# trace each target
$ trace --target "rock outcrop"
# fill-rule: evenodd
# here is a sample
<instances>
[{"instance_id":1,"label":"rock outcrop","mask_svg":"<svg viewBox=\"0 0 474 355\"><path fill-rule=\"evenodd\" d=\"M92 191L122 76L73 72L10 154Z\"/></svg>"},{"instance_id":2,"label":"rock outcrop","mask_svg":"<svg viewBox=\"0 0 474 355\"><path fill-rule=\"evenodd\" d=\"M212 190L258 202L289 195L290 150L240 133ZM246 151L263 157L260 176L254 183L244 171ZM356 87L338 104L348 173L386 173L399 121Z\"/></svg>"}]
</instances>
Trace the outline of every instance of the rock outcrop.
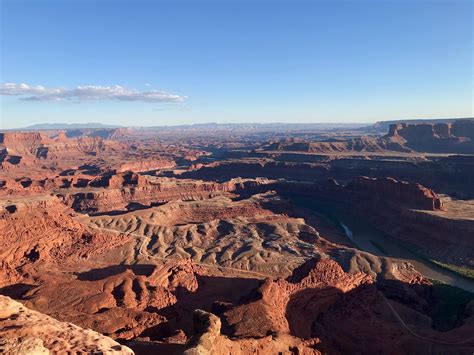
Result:
<instances>
[{"instance_id":1,"label":"rock outcrop","mask_svg":"<svg viewBox=\"0 0 474 355\"><path fill-rule=\"evenodd\" d=\"M434 123L436 124L425 123L411 124L407 123L391 124L389 128L389 133L380 140L383 142L396 142L416 151L431 152L468 153L474 153L474 120L458 120L451 123Z\"/></svg>"},{"instance_id":2,"label":"rock outcrop","mask_svg":"<svg viewBox=\"0 0 474 355\"><path fill-rule=\"evenodd\" d=\"M373 282L372 278L364 273L346 274L334 260L324 259L318 261L313 259L307 262L294 271L292 275L286 280L280 279L275 281L267 280L251 298L255 300L232 309L225 313L226 322L232 329L231 334L236 337L263 337L273 334L291 334L304 339L310 338L312 321L321 313L325 312L329 306L345 293L363 284L369 284Z\"/></svg>"},{"instance_id":3,"label":"rock outcrop","mask_svg":"<svg viewBox=\"0 0 474 355\"><path fill-rule=\"evenodd\" d=\"M426 302L426 293L431 291L428 284L407 284L395 280L382 287L387 296L382 293L371 277L364 273L346 274L337 263L329 259L313 260L304 264L285 280L268 280L255 291L242 299L241 304L233 307L221 314L223 321L223 333L232 340L232 345L236 347L246 341L254 341L256 345L265 344L269 338L281 346L279 351L293 351L299 353L398 353L402 352L417 353L424 352L427 348L433 351L463 351L473 345L474 339L469 340L469 332L472 328L472 318L467 318L465 324L444 334L431 329L431 320L428 315L430 307ZM212 348L212 344L219 344L223 336L217 333L219 323L216 318L200 312L197 318L203 326L199 328L202 336L191 343L193 351ZM416 333L422 333L424 337L413 337L412 333L402 326L398 314L403 314L403 318ZM287 346L292 338L292 346ZM299 343L295 343L294 339L299 339Z\"/></svg>"},{"instance_id":4,"label":"rock outcrop","mask_svg":"<svg viewBox=\"0 0 474 355\"><path fill-rule=\"evenodd\" d=\"M94 269L80 273L76 279L64 278L51 278L48 283L39 285L24 293L23 297L27 305L34 309L48 314L60 320L71 322L87 328L91 328L115 339L133 339L143 333L149 336L160 336L159 325L166 323L167 319L156 311L163 309L170 308L177 302L177 294L185 292L191 293L196 291L198 287L196 276L201 269L187 260L179 262L169 262L162 266L146 265L135 265L113 266L100 269Z\"/></svg>"},{"instance_id":5,"label":"rock outcrop","mask_svg":"<svg viewBox=\"0 0 474 355\"><path fill-rule=\"evenodd\" d=\"M254 159L224 160L207 164L196 164L190 167L189 171L182 173L181 178L199 179L207 181L214 180L222 181L238 177L246 178L265 177L271 179L285 179L295 181L313 182L333 178L339 181L348 182L360 176L379 177L392 177L396 179L424 185L442 193L465 199L474 199L474 188L470 181L474 180L474 157L457 155L446 157L438 157L417 159L413 162L410 158L404 159L379 159L373 158L356 159L349 157L324 157L320 155L300 154L286 154L282 156L274 156L274 159Z\"/></svg>"},{"instance_id":6,"label":"rock outcrop","mask_svg":"<svg viewBox=\"0 0 474 355\"><path fill-rule=\"evenodd\" d=\"M11 298L0 295L0 352L3 354L14 355L68 353L84 353L133 354L132 350L118 343L112 339L89 329L83 329L73 324L58 321L51 317L27 308L20 303L13 300Z\"/></svg>"},{"instance_id":7,"label":"rock outcrop","mask_svg":"<svg viewBox=\"0 0 474 355\"><path fill-rule=\"evenodd\" d=\"M122 164L115 170L119 173L130 171L137 172L150 171L162 169L168 169L173 167L177 164L172 160L164 159L160 159L156 160L143 160L135 162L130 162Z\"/></svg>"},{"instance_id":8,"label":"rock outcrop","mask_svg":"<svg viewBox=\"0 0 474 355\"><path fill-rule=\"evenodd\" d=\"M221 334L221 320L213 314L202 310L196 310L193 315L194 334L187 344L187 349L183 355L225 355L229 354L244 355L257 352L264 354L288 354L293 353L309 355L318 355L322 353L311 347L315 341L303 341L295 337L283 334L276 337L268 336L257 339L253 338L241 339L231 339Z\"/></svg>"},{"instance_id":9,"label":"rock outcrop","mask_svg":"<svg viewBox=\"0 0 474 355\"><path fill-rule=\"evenodd\" d=\"M335 154L349 152L380 152L384 150L384 148L375 138L354 138L350 139L330 139L320 142L316 142L300 141L296 140L271 143L262 147L263 150L268 151L279 151L298 152L326 154L331 153Z\"/></svg>"},{"instance_id":10,"label":"rock outcrop","mask_svg":"<svg viewBox=\"0 0 474 355\"><path fill-rule=\"evenodd\" d=\"M8 133L0 133L0 145L4 147L10 155L20 156L28 158L39 159L49 159L64 156L71 156L75 154L79 154L92 155L96 154L100 151L104 151L108 149L116 149L120 147L119 143L104 140L99 137L88 137L68 138L64 132L60 132L56 137L52 138L46 134L41 132L10 132Z\"/></svg>"},{"instance_id":11,"label":"rock outcrop","mask_svg":"<svg viewBox=\"0 0 474 355\"><path fill-rule=\"evenodd\" d=\"M0 269L0 279L5 287L19 278L15 276L20 271L26 275L37 267L39 263L48 263L57 264L67 259L83 260L92 255L98 254L127 242L126 236L120 235L100 233L92 233L83 225L75 220L71 216L72 211L65 206L56 198L52 196L41 196L43 197L26 198L0 205L0 258L3 263Z\"/></svg>"},{"instance_id":12,"label":"rock outcrop","mask_svg":"<svg viewBox=\"0 0 474 355\"><path fill-rule=\"evenodd\" d=\"M435 211L444 209L443 204L439 196L433 191L420 184L412 184L405 181L400 181L390 177L382 178L372 178L364 176L360 176L344 185L339 183L334 179L330 179L313 183L286 181L280 181L271 186L278 191L287 194L293 194L316 198L320 198L351 205L351 207L361 210L365 209L370 213L377 214L410 209L411 210L424 210Z\"/></svg>"},{"instance_id":13,"label":"rock outcrop","mask_svg":"<svg viewBox=\"0 0 474 355\"><path fill-rule=\"evenodd\" d=\"M31 315L27 309L1 314L5 306L0 297L0 352L15 353L75 351L108 353L128 350L116 344L97 347L106 335L142 353L233 354L408 353L459 353L472 348L472 298L463 294L458 305L439 310L445 300L427 278L416 269L422 264L399 259L398 242L433 260L461 267L473 265L474 204L467 199L473 196L474 159L471 155L424 154L416 151L445 152L469 152L473 139L471 121L437 122L433 125L393 126L388 136L368 135L352 128L322 132L308 126L288 127L289 131L258 125L242 129L234 125L215 131L215 125L151 130L135 129L78 129L66 131L8 132L0 134L0 291L38 313ZM375 230L364 243L354 243L358 238L358 218L397 239L397 243ZM354 242L339 229L338 221L346 221L354 233ZM449 318L443 332L438 331L446 311ZM44 325L43 314L53 318L55 326ZM468 289L472 286L455 279L455 283ZM22 324L24 313L34 322ZM101 336L78 327L99 332Z\"/></svg>"},{"instance_id":14,"label":"rock outcrop","mask_svg":"<svg viewBox=\"0 0 474 355\"><path fill-rule=\"evenodd\" d=\"M95 187L102 186L108 189L89 190L85 192L66 192L57 194L65 204L80 212L87 213L98 213L108 211L126 211L135 207L155 205L173 200L201 200L224 194L246 190L270 183L267 179L234 179L223 183L161 178L150 179L145 176L130 172L125 173L105 175L83 184Z\"/></svg>"},{"instance_id":15,"label":"rock outcrop","mask_svg":"<svg viewBox=\"0 0 474 355\"><path fill-rule=\"evenodd\" d=\"M379 201L384 204L393 206L399 208L417 209L426 210L439 210L443 209L443 204L439 197L431 190L419 184L411 184L407 182L398 180L391 178L386 178L380 179L365 177L359 177L351 182L344 188L350 195L351 200L355 202L367 200L373 200L375 205Z\"/></svg>"},{"instance_id":16,"label":"rock outcrop","mask_svg":"<svg viewBox=\"0 0 474 355\"><path fill-rule=\"evenodd\" d=\"M414 251L428 259L436 260L442 263L472 268L473 264L474 241L472 237L474 230L474 222L469 212L473 208L466 204L466 212L462 213L463 207L459 207L458 211L452 211L454 204L437 194L432 190L418 184L412 184L390 178L377 178L360 177L344 185L338 183L333 179L318 183L288 182L280 182L272 187L286 196L292 197L297 196L328 202L334 207L368 221L380 230L408 245ZM451 218L457 213L457 219Z\"/></svg>"}]
</instances>

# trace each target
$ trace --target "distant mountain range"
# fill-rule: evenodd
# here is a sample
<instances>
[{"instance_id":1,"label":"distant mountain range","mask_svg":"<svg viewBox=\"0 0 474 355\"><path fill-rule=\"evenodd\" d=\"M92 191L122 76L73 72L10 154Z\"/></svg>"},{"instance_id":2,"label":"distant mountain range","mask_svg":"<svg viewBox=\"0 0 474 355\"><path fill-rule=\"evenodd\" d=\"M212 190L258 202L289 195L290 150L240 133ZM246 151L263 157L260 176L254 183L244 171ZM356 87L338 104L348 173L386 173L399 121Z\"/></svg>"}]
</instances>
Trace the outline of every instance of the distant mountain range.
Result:
<instances>
[{"instance_id":1,"label":"distant mountain range","mask_svg":"<svg viewBox=\"0 0 474 355\"><path fill-rule=\"evenodd\" d=\"M287 130L299 130L314 129L321 130L344 129L358 128L363 126L367 126L367 123L304 123L224 123L212 123L185 124L181 125L153 126L145 127L132 127L135 129L150 129L154 130L158 129L163 130L259 130L257 131L266 130L284 129Z\"/></svg>"},{"instance_id":2,"label":"distant mountain range","mask_svg":"<svg viewBox=\"0 0 474 355\"><path fill-rule=\"evenodd\" d=\"M110 129L119 128L122 126L116 125L112 125L97 123L40 123L17 129L15 130L61 130L84 129Z\"/></svg>"},{"instance_id":3,"label":"distant mountain range","mask_svg":"<svg viewBox=\"0 0 474 355\"><path fill-rule=\"evenodd\" d=\"M379 121L374 124L364 123L264 123L205 123L174 125L150 126L141 126L127 127L137 131L147 130L158 131L180 131L225 130L254 130L258 131L267 130L338 130L353 129L370 133L385 133L388 131L390 124L401 123L407 122L412 124L417 123L447 123L459 120L474 120L474 118L446 118L442 119L407 119L384 121ZM100 129L107 129L126 128L123 126L98 123L40 123L13 130L31 131L40 130L77 130Z\"/></svg>"},{"instance_id":4,"label":"distant mountain range","mask_svg":"<svg viewBox=\"0 0 474 355\"><path fill-rule=\"evenodd\" d=\"M217 123L212 122L208 123L204 123L173 125L149 126L140 126L126 127L136 130L173 130L195 130L199 131L206 130L275 130L281 129L290 130L300 130L313 129L322 130L345 129L353 129L368 125L368 123ZM41 123L16 129L12 129L17 131L50 130L107 129L126 128L124 126L95 123Z\"/></svg>"}]
</instances>

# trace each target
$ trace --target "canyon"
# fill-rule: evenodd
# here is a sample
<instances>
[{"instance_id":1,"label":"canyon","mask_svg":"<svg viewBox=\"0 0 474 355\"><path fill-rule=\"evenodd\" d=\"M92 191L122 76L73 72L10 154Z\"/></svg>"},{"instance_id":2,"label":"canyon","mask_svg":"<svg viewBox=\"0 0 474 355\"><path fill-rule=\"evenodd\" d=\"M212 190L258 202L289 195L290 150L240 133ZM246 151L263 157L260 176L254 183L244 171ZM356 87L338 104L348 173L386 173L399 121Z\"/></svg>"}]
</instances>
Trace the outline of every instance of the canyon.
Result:
<instances>
[{"instance_id":1,"label":"canyon","mask_svg":"<svg viewBox=\"0 0 474 355\"><path fill-rule=\"evenodd\" d=\"M95 353L238 354L452 353L472 354L474 347L474 119L439 122L399 122L360 128L301 125L204 125L161 128L113 128L23 131L0 132L0 350L6 353L91 352Z\"/></svg>"}]
</instances>

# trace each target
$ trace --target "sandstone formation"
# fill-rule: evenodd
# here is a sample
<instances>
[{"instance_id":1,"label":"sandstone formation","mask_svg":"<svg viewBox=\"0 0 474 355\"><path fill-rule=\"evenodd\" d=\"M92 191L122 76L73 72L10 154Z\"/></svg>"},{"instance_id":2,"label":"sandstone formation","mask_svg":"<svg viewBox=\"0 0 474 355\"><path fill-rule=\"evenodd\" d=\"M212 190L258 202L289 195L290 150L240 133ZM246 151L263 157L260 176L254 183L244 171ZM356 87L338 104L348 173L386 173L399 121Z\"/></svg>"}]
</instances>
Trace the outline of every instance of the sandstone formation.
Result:
<instances>
[{"instance_id":1,"label":"sandstone formation","mask_svg":"<svg viewBox=\"0 0 474 355\"><path fill-rule=\"evenodd\" d=\"M148 171L171 168L175 166L175 162L171 160L163 159L158 160L154 160L144 161L131 162L122 164L116 169L117 173L121 173L129 171L138 172Z\"/></svg>"},{"instance_id":2,"label":"sandstone formation","mask_svg":"<svg viewBox=\"0 0 474 355\"><path fill-rule=\"evenodd\" d=\"M0 144L6 149L7 154L26 158L41 159L47 159L58 158L64 156L71 156L75 154L94 155L98 153L98 151L112 149L110 150L121 148L118 143L111 141L106 141L97 137L90 137L68 138L64 132L60 132L54 139L43 133L33 132L24 132L18 133L0 133Z\"/></svg>"},{"instance_id":3,"label":"sandstone formation","mask_svg":"<svg viewBox=\"0 0 474 355\"><path fill-rule=\"evenodd\" d=\"M73 324L61 322L45 315L27 308L20 303L13 300L7 297L0 295L0 353L5 354L17 355L36 354L63 353L99 353L122 354L133 354L132 350L124 346L109 338L89 329L83 329Z\"/></svg>"},{"instance_id":4,"label":"sandstone formation","mask_svg":"<svg viewBox=\"0 0 474 355\"><path fill-rule=\"evenodd\" d=\"M472 259L474 244L472 237L474 230L474 222L471 218L459 217L455 222L449 219L450 214L449 207L444 206L442 199L435 193L419 184L411 184L394 180L390 178L382 179L372 179L364 177L360 177L343 188L339 187L338 192L341 196L348 196L353 207L357 214L369 220L380 229L392 236L407 243L410 247L426 257L446 263L462 266L473 267Z\"/></svg>"},{"instance_id":5,"label":"sandstone formation","mask_svg":"<svg viewBox=\"0 0 474 355\"><path fill-rule=\"evenodd\" d=\"M377 213L377 209L382 206L386 209L391 210L403 210L407 209L436 211L443 210L443 204L439 196L432 190L427 188L420 184L411 184L405 181L400 181L390 177L384 178L372 178L364 176L360 176L344 185L339 183L335 179L331 179L311 183L281 180L269 182L269 185L263 185L259 187L260 190L269 189L274 189L282 193L327 199L353 204L355 206L368 208Z\"/></svg>"},{"instance_id":6,"label":"sandstone formation","mask_svg":"<svg viewBox=\"0 0 474 355\"><path fill-rule=\"evenodd\" d=\"M287 151L296 152L319 153L324 153L322 154L330 153L335 154L345 152L381 152L385 148L379 144L376 139L364 138L354 138L345 140L343 139L326 140L322 142L313 142L297 141L293 140L288 142L275 142L263 147L264 150L269 151Z\"/></svg>"},{"instance_id":7,"label":"sandstone formation","mask_svg":"<svg viewBox=\"0 0 474 355\"><path fill-rule=\"evenodd\" d=\"M193 315L194 335L187 344L188 348L183 354L186 355L219 354L217 355L233 354L242 355L256 352L264 354L283 353L298 353L310 355L317 355L321 353L309 346L313 343L302 341L295 337L284 335L277 337L269 336L257 339L253 338L241 339L237 340L229 338L221 334L221 322L219 318L212 314L201 310L196 310Z\"/></svg>"},{"instance_id":8,"label":"sandstone formation","mask_svg":"<svg viewBox=\"0 0 474 355\"><path fill-rule=\"evenodd\" d=\"M311 260L301 266L286 280L281 279L276 281L267 280L256 292L255 301L233 308L225 313L226 321L232 329L232 335L239 337L262 337L273 334L291 334L304 339L311 338L311 323L319 314L324 312L340 295L364 284L369 284L373 281L369 276L363 273L359 273L352 275L346 274L337 263L331 260L323 260L319 261Z\"/></svg>"},{"instance_id":9,"label":"sandstone formation","mask_svg":"<svg viewBox=\"0 0 474 355\"><path fill-rule=\"evenodd\" d=\"M190 258L195 262L210 265L219 265L237 270L251 271L265 274L286 275L306 258L320 254L320 248L324 248L325 241L319 238L318 232L301 219L291 218L284 214L275 213L279 210L291 210L287 203L278 199L272 194L262 194L236 202L224 197L218 197L202 201L188 202L173 201L158 207L111 216L95 216L82 220L98 230L112 231L134 236L138 235L143 236L141 256L152 260L171 258L185 259Z\"/></svg>"},{"instance_id":10,"label":"sandstone formation","mask_svg":"<svg viewBox=\"0 0 474 355\"><path fill-rule=\"evenodd\" d=\"M440 198L431 190L419 184L410 184L404 181L398 181L392 178L378 179L364 177L360 177L347 185L347 189L351 195L351 200L368 199L373 199L375 204L377 199L387 205L395 205L402 208L429 210L441 210L443 207Z\"/></svg>"},{"instance_id":11,"label":"sandstone formation","mask_svg":"<svg viewBox=\"0 0 474 355\"><path fill-rule=\"evenodd\" d=\"M28 291L23 296L28 306L64 321L72 322L86 328L91 328L115 339L129 340L148 332L150 336L155 332L159 335L159 325L166 322L166 318L160 315L155 311L173 306L177 301L176 293L185 292L195 292L198 287L196 276L200 269L187 261L174 263L169 263L161 267L156 267L152 265L119 266L96 270L95 269L82 273L75 279L57 277L47 284L43 284Z\"/></svg>"},{"instance_id":12,"label":"sandstone formation","mask_svg":"<svg viewBox=\"0 0 474 355\"><path fill-rule=\"evenodd\" d=\"M24 198L14 204L0 206L0 256L2 260L2 268L5 272L0 279L5 286L20 278L16 276L19 272L27 278L30 272L39 272L41 263L52 263L58 265L65 260L85 260L92 255L96 255L127 242L123 235L108 235L104 233L92 233L83 225L71 218L71 211L56 198L51 196L35 198Z\"/></svg>"},{"instance_id":13,"label":"sandstone formation","mask_svg":"<svg viewBox=\"0 0 474 355\"><path fill-rule=\"evenodd\" d=\"M474 177L474 158L470 156L455 156L418 159L391 159L373 158L355 159L348 157L322 157L318 155L302 155L286 154L272 159L262 158L228 159L214 163L198 165L194 164L189 171L182 173L179 177L211 181L216 180L222 181L238 177L250 178L255 176L273 179L283 178L288 180L313 182L317 180L325 180L332 178L341 181L348 182L360 176L367 176L376 178L385 177L392 177L412 183L420 183L433 189L459 198L468 199L474 198L474 187L470 182Z\"/></svg>"},{"instance_id":14,"label":"sandstone formation","mask_svg":"<svg viewBox=\"0 0 474 355\"><path fill-rule=\"evenodd\" d=\"M154 179L131 172L126 172L119 174L104 175L90 181L84 181L84 186L99 187L108 187L108 189L97 189L84 192L60 192L58 195L64 203L79 212L88 213L98 213L108 211L126 211L134 207L150 206L174 200L200 200L228 193L236 192L269 183L264 179L234 179L225 183L205 182L189 180L176 180L165 178Z\"/></svg>"},{"instance_id":15,"label":"sandstone formation","mask_svg":"<svg viewBox=\"0 0 474 355\"><path fill-rule=\"evenodd\" d=\"M115 340L139 353L233 354L472 353L474 285L470 279L474 265L474 205L472 141L472 120L442 122L396 123L385 136L376 130L340 127L336 130L308 125L204 125L179 127L99 129L86 128L21 132L9 131L0 134L0 293L22 303L0 297L0 311L16 309L0 317L0 352L20 353L129 351Z\"/></svg>"},{"instance_id":16,"label":"sandstone formation","mask_svg":"<svg viewBox=\"0 0 474 355\"><path fill-rule=\"evenodd\" d=\"M363 273L351 274L344 273L338 264L332 260L308 260L286 280L268 280L252 293L243 299L239 305L215 308L223 322L216 316L203 311L196 311L194 317L194 334L188 343L186 354L213 353L248 353L257 348L265 353L290 353L294 352L306 354L359 352L379 353L404 352L424 352L425 348L446 351L468 351L472 345L467 332L472 328L472 319L467 320L463 326L442 336L445 340L441 341L439 332L427 330L426 326L430 323L429 318L422 309L423 295L430 286L422 286L418 291L410 290L412 295L403 299L403 305L393 300L401 295L409 295L402 285L393 284L389 299L376 289L372 278ZM394 312L403 313L411 328L418 332L422 330L424 337L413 339L409 330L400 326ZM420 307L418 312L409 307Z\"/></svg>"},{"instance_id":17,"label":"sandstone formation","mask_svg":"<svg viewBox=\"0 0 474 355\"><path fill-rule=\"evenodd\" d=\"M309 198L320 199L334 203L344 210L370 221L375 226L389 235L403 241L413 250L427 258L445 263L469 268L473 266L473 251L474 246L472 237L474 230L472 215L473 208L466 204L466 213L457 217L454 222L451 217L450 207L445 206L441 197L431 190L419 184L412 184L391 178L377 179L365 177L360 177L344 185L340 184L333 180L313 184L309 183L280 182L274 188L287 196L295 195Z\"/></svg>"},{"instance_id":18,"label":"sandstone formation","mask_svg":"<svg viewBox=\"0 0 474 355\"><path fill-rule=\"evenodd\" d=\"M416 151L435 152L464 153L470 153L474 152L474 120L458 120L451 123L421 124L411 124L403 123L390 125L389 132L383 139L388 142L398 142Z\"/></svg>"}]
</instances>

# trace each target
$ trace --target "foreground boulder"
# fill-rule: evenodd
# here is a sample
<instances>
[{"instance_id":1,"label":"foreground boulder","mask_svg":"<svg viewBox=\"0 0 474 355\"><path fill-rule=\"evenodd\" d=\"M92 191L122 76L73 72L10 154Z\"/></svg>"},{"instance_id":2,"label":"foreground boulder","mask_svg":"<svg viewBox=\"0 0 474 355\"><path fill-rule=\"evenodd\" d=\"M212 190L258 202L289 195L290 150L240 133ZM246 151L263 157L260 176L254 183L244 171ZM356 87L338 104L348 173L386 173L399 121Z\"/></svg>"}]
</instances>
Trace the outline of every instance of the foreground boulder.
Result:
<instances>
[{"instance_id":1,"label":"foreground boulder","mask_svg":"<svg viewBox=\"0 0 474 355\"><path fill-rule=\"evenodd\" d=\"M318 350L311 348L312 341L305 341L289 335L283 334L276 336L268 336L263 338L231 339L226 336L221 334L221 321L218 317L211 313L200 310L196 310L193 315L194 335L187 344L188 348L183 355L220 355L233 354L237 355L254 354L295 354L317 355L321 354Z\"/></svg>"},{"instance_id":2,"label":"foreground boulder","mask_svg":"<svg viewBox=\"0 0 474 355\"><path fill-rule=\"evenodd\" d=\"M0 353L7 354L32 354L67 353L86 353L133 354L133 351L127 347L121 345L110 338L88 329L83 329L70 323L61 322L41 313L28 309L20 303L13 300L8 297L0 296Z\"/></svg>"},{"instance_id":3,"label":"foreground boulder","mask_svg":"<svg viewBox=\"0 0 474 355\"><path fill-rule=\"evenodd\" d=\"M273 280L268 279L254 294L249 297L252 301L245 303L226 312L225 317L233 336L240 337L263 337L274 334L291 334L301 338L311 338L311 322L320 314L325 312L331 304L351 290L365 284L371 284L374 280L368 275L361 272L353 274L345 273L338 263L330 259L323 259L318 261L313 259L308 261L297 269L293 273L287 280L281 279Z\"/></svg>"}]
</instances>

